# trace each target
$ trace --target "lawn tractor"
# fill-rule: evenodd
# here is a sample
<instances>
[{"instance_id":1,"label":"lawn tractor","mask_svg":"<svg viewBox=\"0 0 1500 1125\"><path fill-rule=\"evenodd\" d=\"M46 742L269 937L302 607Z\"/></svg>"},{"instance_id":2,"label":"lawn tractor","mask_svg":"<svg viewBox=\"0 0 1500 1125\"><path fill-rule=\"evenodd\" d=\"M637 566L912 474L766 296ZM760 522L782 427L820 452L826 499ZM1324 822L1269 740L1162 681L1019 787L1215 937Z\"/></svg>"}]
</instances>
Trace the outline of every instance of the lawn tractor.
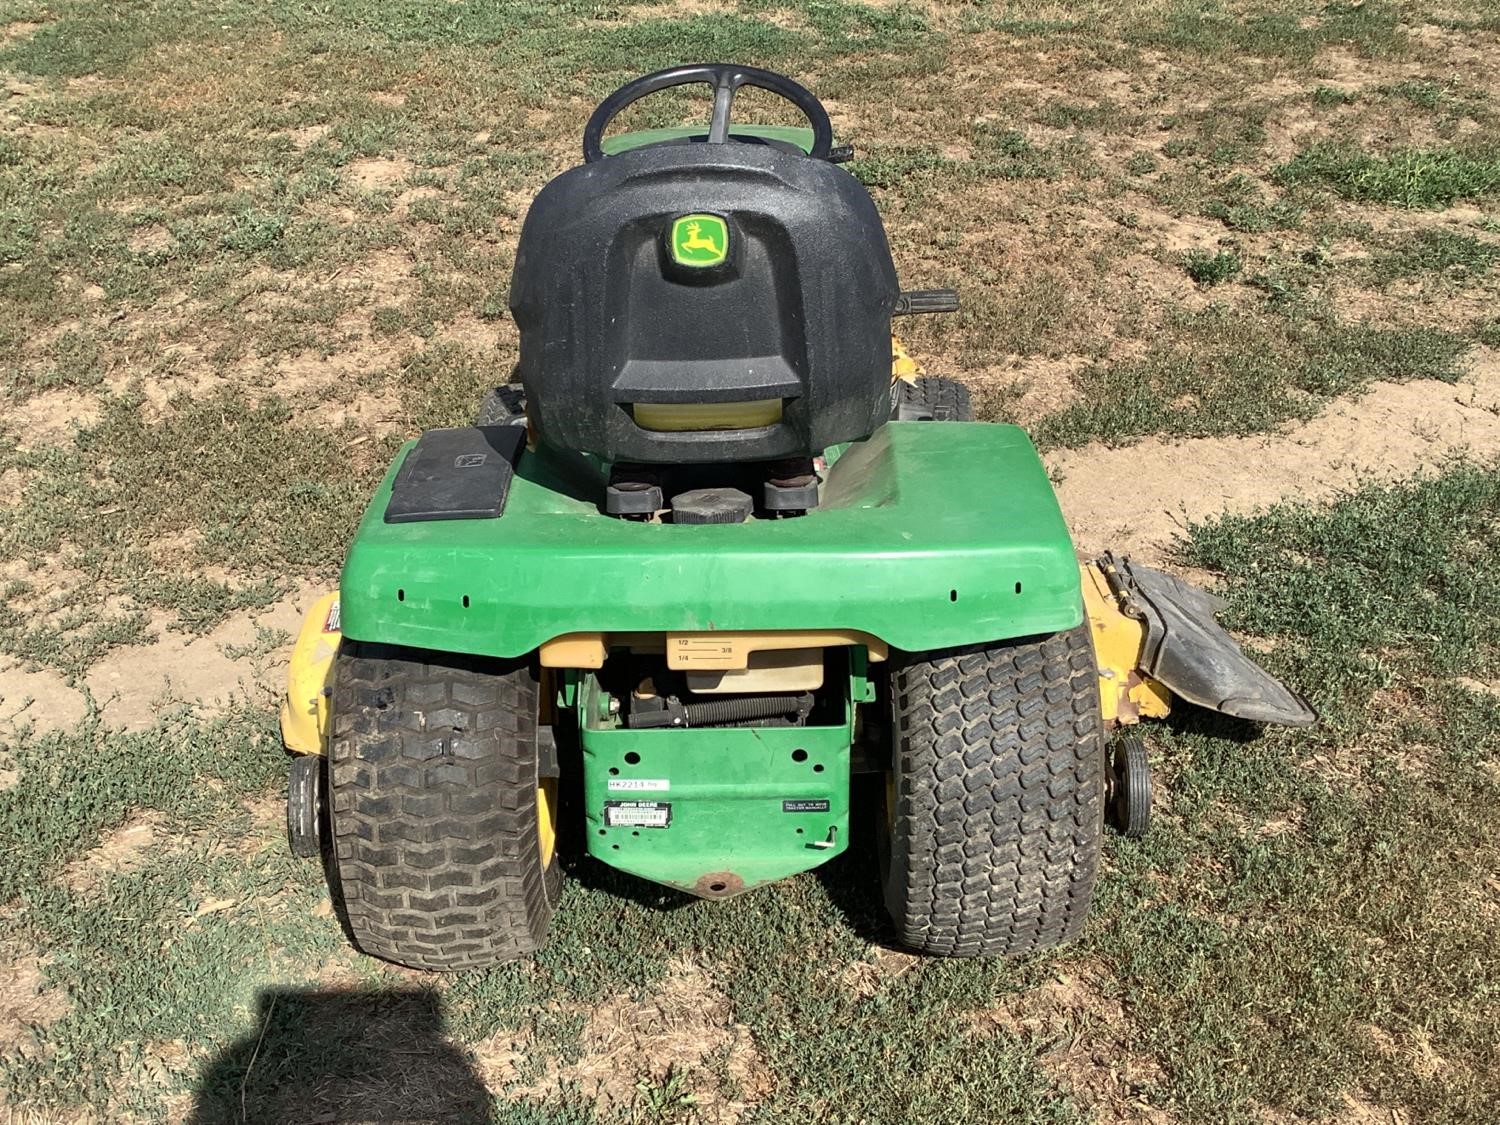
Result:
<instances>
[{"instance_id":1,"label":"lawn tractor","mask_svg":"<svg viewBox=\"0 0 1500 1125\"><path fill-rule=\"evenodd\" d=\"M877 208L835 144L825 107L797 81L759 68L714 64L677 67L635 79L601 102L585 126L582 164L555 177L534 199L520 236L509 303L520 335L517 379L489 393L473 426L432 430L402 448L368 507L349 551L338 591L315 605L295 646L282 729L293 755L287 817L294 850L325 859L352 938L368 953L412 967L447 971L521 957L542 945L560 897L563 839L605 865L706 899L733 896L827 863L851 846L851 792L870 792L884 899L899 943L937 955L970 956L1037 951L1078 934L1090 904L1107 813L1128 833L1143 830L1150 800L1146 756L1117 729L1167 712L1174 696L1251 721L1305 724L1314 716L1300 699L1248 661L1213 619L1218 602L1164 573L1109 556L1080 565L1043 465L1024 431L976 421L963 384L923 374L891 332L893 317L957 309L951 290L901 291ZM613 117L645 95L687 83L712 87L711 123L604 136ZM776 93L805 115L806 127L735 125L732 104L745 86Z\"/></svg>"}]
</instances>

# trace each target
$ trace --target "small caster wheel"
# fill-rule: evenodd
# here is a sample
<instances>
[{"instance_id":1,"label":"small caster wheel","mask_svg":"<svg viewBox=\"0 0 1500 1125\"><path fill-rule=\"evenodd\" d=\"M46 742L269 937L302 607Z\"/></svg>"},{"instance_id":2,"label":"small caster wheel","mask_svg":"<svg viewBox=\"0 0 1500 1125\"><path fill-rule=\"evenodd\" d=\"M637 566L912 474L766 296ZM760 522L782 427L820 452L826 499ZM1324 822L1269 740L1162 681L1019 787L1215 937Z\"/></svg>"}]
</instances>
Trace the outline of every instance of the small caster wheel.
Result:
<instances>
[{"instance_id":1,"label":"small caster wheel","mask_svg":"<svg viewBox=\"0 0 1500 1125\"><path fill-rule=\"evenodd\" d=\"M313 858L321 855L322 837L322 782L324 763L322 755L298 755L293 758L290 765L287 804L287 831L291 852L299 858Z\"/></svg>"},{"instance_id":2,"label":"small caster wheel","mask_svg":"<svg viewBox=\"0 0 1500 1125\"><path fill-rule=\"evenodd\" d=\"M1129 838L1137 838L1146 834L1150 821L1151 795L1150 769L1144 744L1138 736L1127 734L1115 738L1111 774L1110 818L1113 825L1120 833Z\"/></svg>"}]
</instances>

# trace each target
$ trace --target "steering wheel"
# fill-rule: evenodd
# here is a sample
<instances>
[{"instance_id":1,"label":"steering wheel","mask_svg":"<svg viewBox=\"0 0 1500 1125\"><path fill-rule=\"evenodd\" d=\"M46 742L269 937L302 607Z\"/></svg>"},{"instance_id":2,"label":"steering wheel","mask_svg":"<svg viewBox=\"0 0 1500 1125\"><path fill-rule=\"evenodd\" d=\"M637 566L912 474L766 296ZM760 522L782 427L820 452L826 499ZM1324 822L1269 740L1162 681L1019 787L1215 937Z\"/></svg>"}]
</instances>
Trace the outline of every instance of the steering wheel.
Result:
<instances>
[{"instance_id":1,"label":"steering wheel","mask_svg":"<svg viewBox=\"0 0 1500 1125\"><path fill-rule=\"evenodd\" d=\"M827 112L817 98L798 82L769 70L731 64L693 64L664 69L635 79L621 87L599 104L588 121L583 136L584 160L591 163L604 158L602 139L605 128L622 110L642 97L675 86L703 83L714 89L713 112L707 142L713 144L728 143L732 102L739 87L747 86L768 90L790 102L800 110L812 127L814 138L809 157L827 160L832 148L832 128Z\"/></svg>"}]
</instances>

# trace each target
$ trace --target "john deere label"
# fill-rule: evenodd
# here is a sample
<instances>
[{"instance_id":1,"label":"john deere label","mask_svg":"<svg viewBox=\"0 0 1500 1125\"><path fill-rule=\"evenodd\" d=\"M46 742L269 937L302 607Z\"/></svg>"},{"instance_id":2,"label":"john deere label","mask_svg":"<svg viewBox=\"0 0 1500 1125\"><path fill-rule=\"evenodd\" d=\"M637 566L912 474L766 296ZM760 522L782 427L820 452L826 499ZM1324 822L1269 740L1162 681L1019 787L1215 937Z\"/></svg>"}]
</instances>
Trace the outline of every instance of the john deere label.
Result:
<instances>
[{"instance_id":1,"label":"john deere label","mask_svg":"<svg viewBox=\"0 0 1500 1125\"><path fill-rule=\"evenodd\" d=\"M604 815L606 827L657 828L669 828L671 817L671 806L670 802L646 801L611 801L605 801Z\"/></svg>"},{"instance_id":2,"label":"john deere label","mask_svg":"<svg viewBox=\"0 0 1500 1125\"><path fill-rule=\"evenodd\" d=\"M719 265L727 259L729 248L729 233L727 223L722 217L709 214L688 214L675 219L671 228L670 247L673 260L680 265L692 267L709 267Z\"/></svg>"}]
</instances>

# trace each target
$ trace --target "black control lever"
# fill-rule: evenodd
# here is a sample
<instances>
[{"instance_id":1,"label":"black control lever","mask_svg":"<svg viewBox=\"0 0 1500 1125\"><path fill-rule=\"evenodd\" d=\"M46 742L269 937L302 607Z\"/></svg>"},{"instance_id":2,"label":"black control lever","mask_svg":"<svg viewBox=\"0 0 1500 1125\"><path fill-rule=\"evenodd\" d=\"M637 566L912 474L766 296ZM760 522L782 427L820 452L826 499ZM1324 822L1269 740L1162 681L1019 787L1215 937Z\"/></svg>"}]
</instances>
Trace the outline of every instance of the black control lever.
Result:
<instances>
[{"instance_id":1,"label":"black control lever","mask_svg":"<svg viewBox=\"0 0 1500 1125\"><path fill-rule=\"evenodd\" d=\"M891 316L896 316L956 312L959 308L959 298L957 292L951 289L936 289L932 290L903 291L900 295Z\"/></svg>"}]
</instances>

